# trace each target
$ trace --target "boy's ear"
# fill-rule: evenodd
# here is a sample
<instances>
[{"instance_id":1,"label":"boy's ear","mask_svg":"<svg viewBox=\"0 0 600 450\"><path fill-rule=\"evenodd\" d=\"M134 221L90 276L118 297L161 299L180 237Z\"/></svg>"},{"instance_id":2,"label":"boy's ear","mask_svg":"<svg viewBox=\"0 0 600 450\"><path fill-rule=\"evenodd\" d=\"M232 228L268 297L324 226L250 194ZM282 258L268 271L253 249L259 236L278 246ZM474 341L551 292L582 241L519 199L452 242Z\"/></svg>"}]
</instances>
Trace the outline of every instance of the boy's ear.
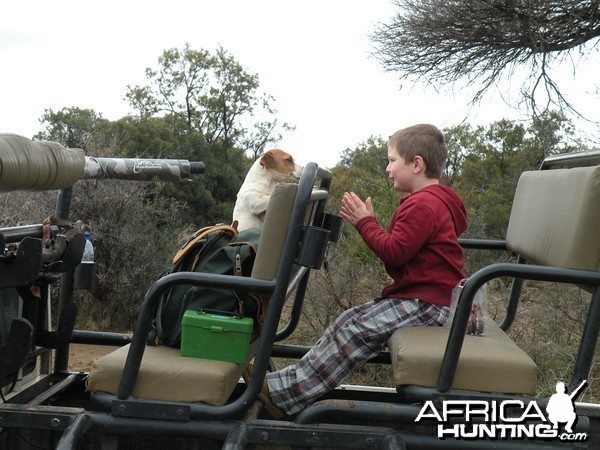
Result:
<instances>
[{"instance_id":1,"label":"boy's ear","mask_svg":"<svg viewBox=\"0 0 600 450\"><path fill-rule=\"evenodd\" d=\"M413 165L413 169L414 173L424 173L426 168L426 164L423 158L422 157L417 155L418 156L415 156L411 164Z\"/></svg>"}]
</instances>

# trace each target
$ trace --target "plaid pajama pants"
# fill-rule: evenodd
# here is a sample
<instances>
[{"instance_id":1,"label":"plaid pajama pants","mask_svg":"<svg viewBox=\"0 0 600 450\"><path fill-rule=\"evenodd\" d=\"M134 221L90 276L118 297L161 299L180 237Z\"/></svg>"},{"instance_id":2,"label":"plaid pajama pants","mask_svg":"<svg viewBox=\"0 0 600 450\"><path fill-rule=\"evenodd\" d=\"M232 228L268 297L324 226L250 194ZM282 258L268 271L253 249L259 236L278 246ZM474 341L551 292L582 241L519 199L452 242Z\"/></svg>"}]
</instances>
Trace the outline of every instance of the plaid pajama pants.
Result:
<instances>
[{"instance_id":1,"label":"plaid pajama pants","mask_svg":"<svg viewBox=\"0 0 600 450\"><path fill-rule=\"evenodd\" d=\"M357 371L372 357L381 352L394 331L401 327L414 326L438 326L444 323L448 315L448 308L423 302L415 299L398 299L391 298L369 302L350 309L341 314L309 352L296 364L275 372L267 374L267 381L272 402L288 414L296 413L323 395L339 386L344 380Z\"/></svg>"}]
</instances>

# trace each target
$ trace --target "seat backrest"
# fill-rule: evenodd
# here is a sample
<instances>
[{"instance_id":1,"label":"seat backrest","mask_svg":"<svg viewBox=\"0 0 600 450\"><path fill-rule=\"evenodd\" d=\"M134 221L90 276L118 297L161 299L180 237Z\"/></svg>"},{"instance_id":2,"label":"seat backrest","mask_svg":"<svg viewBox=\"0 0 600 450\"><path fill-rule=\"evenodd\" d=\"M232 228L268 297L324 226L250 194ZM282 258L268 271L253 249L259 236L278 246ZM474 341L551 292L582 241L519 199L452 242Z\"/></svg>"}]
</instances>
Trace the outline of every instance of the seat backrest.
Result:
<instances>
[{"instance_id":1,"label":"seat backrest","mask_svg":"<svg viewBox=\"0 0 600 450\"><path fill-rule=\"evenodd\" d=\"M267 208L260 241L251 276L256 278L265 279L271 279L275 278L281 255L292 210L298 189L298 185L294 183L278 184L271 194Z\"/></svg>"},{"instance_id":2,"label":"seat backrest","mask_svg":"<svg viewBox=\"0 0 600 450\"><path fill-rule=\"evenodd\" d=\"M508 249L523 257L530 263L566 268L597 270L600 260L600 166L524 172L520 177L516 191L509 222L506 239Z\"/></svg>"}]
</instances>

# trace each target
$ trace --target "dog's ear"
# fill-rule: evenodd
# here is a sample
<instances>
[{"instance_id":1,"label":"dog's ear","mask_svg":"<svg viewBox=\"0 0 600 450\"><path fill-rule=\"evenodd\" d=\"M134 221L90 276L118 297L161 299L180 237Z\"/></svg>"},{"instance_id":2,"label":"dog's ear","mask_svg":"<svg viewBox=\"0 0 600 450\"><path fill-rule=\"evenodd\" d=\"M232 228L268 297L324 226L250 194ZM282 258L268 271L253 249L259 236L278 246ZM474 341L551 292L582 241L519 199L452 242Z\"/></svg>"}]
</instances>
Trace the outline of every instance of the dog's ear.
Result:
<instances>
[{"instance_id":1,"label":"dog's ear","mask_svg":"<svg viewBox=\"0 0 600 450\"><path fill-rule=\"evenodd\" d=\"M276 161L274 156L272 150L268 150L270 151L265 152L263 156L261 157L260 162L261 166L265 167L266 168L272 168L276 166Z\"/></svg>"}]
</instances>

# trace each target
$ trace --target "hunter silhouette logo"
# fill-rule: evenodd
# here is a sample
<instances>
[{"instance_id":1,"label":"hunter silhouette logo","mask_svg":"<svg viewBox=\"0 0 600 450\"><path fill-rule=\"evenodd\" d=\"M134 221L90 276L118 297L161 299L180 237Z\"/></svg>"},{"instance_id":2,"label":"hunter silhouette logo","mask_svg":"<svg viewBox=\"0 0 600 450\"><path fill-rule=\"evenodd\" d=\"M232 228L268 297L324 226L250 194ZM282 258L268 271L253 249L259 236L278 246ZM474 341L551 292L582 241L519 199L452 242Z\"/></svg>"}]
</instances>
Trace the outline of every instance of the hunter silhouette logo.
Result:
<instances>
[{"instance_id":1,"label":"hunter silhouette logo","mask_svg":"<svg viewBox=\"0 0 600 450\"><path fill-rule=\"evenodd\" d=\"M577 418L575 411L574 400L575 397L586 383L585 379L571 394L567 394L565 384L559 381L556 385L556 393L550 397L546 410L548 418L553 425L553 429L557 429L559 423L566 423L565 428L566 433L573 433L572 428Z\"/></svg>"},{"instance_id":2,"label":"hunter silhouette logo","mask_svg":"<svg viewBox=\"0 0 600 450\"><path fill-rule=\"evenodd\" d=\"M586 384L586 379L568 395L564 382L557 382L556 391L549 399L544 412L543 407L535 400L508 399L504 400L444 400L440 403L430 400L426 401L414 421L437 421L437 437L442 440L448 438L470 440L476 439L507 440L520 440L531 439L571 441L585 441L589 438L586 432L574 432L573 427L577 419L574 400ZM559 424L564 424L564 431L559 430Z\"/></svg>"}]
</instances>

